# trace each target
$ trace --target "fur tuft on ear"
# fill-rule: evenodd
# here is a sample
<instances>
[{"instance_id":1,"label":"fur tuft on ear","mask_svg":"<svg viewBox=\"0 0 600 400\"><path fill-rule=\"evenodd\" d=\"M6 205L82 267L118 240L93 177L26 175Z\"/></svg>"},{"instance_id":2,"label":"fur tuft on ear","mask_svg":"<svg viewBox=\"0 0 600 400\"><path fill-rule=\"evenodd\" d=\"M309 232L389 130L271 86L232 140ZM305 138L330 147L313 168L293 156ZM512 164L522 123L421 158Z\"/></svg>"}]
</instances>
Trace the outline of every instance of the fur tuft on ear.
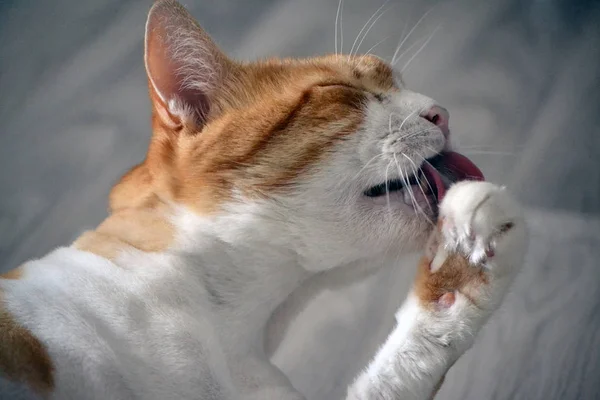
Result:
<instances>
[{"instance_id":1,"label":"fur tuft on ear","mask_svg":"<svg viewBox=\"0 0 600 400\"><path fill-rule=\"evenodd\" d=\"M146 25L145 48L145 64L150 86L152 102L160 120L165 125L172 128L184 124L194 124L196 128L201 128L205 123L213 104L213 98L231 63L182 5L172 0L159 0L151 8Z\"/></svg>"}]
</instances>

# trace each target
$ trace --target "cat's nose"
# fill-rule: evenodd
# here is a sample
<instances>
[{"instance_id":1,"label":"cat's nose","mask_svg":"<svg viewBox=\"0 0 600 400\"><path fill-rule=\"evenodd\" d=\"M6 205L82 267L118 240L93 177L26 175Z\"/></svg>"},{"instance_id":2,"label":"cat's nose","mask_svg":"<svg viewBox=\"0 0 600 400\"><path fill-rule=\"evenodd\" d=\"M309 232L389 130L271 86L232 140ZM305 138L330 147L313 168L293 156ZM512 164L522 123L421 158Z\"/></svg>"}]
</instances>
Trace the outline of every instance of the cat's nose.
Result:
<instances>
[{"instance_id":1,"label":"cat's nose","mask_svg":"<svg viewBox=\"0 0 600 400\"><path fill-rule=\"evenodd\" d=\"M448 126L449 118L449 112L444 108L440 106L434 106L425 112L420 116L439 127L446 138L449 136L449 124Z\"/></svg>"}]
</instances>

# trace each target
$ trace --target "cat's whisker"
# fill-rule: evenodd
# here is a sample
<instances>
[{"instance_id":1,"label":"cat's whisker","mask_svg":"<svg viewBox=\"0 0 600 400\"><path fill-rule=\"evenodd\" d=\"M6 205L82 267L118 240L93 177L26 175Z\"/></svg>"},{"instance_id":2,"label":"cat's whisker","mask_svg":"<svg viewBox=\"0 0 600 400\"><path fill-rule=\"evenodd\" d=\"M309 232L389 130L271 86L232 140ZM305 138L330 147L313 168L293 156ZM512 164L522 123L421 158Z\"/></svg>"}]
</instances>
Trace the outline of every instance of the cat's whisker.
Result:
<instances>
[{"instance_id":1,"label":"cat's whisker","mask_svg":"<svg viewBox=\"0 0 600 400\"><path fill-rule=\"evenodd\" d=\"M420 179L418 179L418 171L419 169L414 161L409 157L405 154L401 154L414 166L413 171L414 176L417 177L416 181L419 188L425 198L427 198L427 197L420 183ZM423 210L418 204L418 202L416 202L416 204L419 210L431 225L433 225L433 223L427 215ZM429 205L429 206L431 210L431 205Z\"/></svg>"},{"instance_id":2,"label":"cat's whisker","mask_svg":"<svg viewBox=\"0 0 600 400\"><path fill-rule=\"evenodd\" d=\"M480 150L492 150L504 147L504 149L515 149L513 150L521 149L525 147L525 145L520 145L510 146L510 148L505 146L487 145L479 144L481 145L457 145L456 147L461 149Z\"/></svg>"},{"instance_id":3,"label":"cat's whisker","mask_svg":"<svg viewBox=\"0 0 600 400\"><path fill-rule=\"evenodd\" d=\"M388 172L391 165L392 165L392 162L391 159L386 168L385 175L385 185L386 189L387 207L388 211L391 215L391 209L389 191L388 176Z\"/></svg>"},{"instance_id":4,"label":"cat's whisker","mask_svg":"<svg viewBox=\"0 0 600 400\"><path fill-rule=\"evenodd\" d=\"M415 47L420 44L424 39L425 41L428 36L422 36L414 42L400 54L398 56L393 62L391 65L394 66L402 59L405 54L406 54Z\"/></svg>"},{"instance_id":5,"label":"cat's whisker","mask_svg":"<svg viewBox=\"0 0 600 400\"><path fill-rule=\"evenodd\" d=\"M377 16L383 7L387 4L389 0L386 0L371 16L363 26L354 40L354 43L352 43L352 48L351 46L350 51L348 54L348 60L349 60L353 53L356 46L356 44L364 31L372 20Z\"/></svg>"},{"instance_id":6,"label":"cat's whisker","mask_svg":"<svg viewBox=\"0 0 600 400\"><path fill-rule=\"evenodd\" d=\"M392 57L392 59L391 64L394 65L396 57L403 45L410 37L412 33L426 17L433 9L433 7L423 14L423 15L411 29L406 36L401 41L398 45ZM404 28L403 31L404 33Z\"/></svg>"},{"instance_id":7,"label":"cat's whisker","mask_svg":"<svg viewBox=\"0 0 600 400\"><path fill-rule=\"evenodd\" d=\"M435 193L435 192L429 181L429 180L426 175L424 175L425 181L426 182L430 192L433 194ZM422 173L423 171L422 167L419 167L419 169ZM424 162L427 162L429 164L422 156L420 157L423 158Z\"/></svg>"},{"instance_id":8,"label":"cat's whisker","mask_svg":"<svg viewBox=\"0 0 600 400\"><path fill-rule=\"evenodd\" d=\"M439 151L435 149L430 146L426 145L423 146L430 150L435 154L438 154L439 152Z\"/></svg>"},{"instance_id":9,"label":"cat's whisker","mask_svg":"<svg viewBox=\"0 0 600 400\"><path fill-rule=\"evenodd\" d=\"M391 127L391 123L392 117L394 114L395 113L390 113L389 118L389 133L391 134L392 132ZM386 171L386 191L388 198L388 210L389 208L389 194L387 180L387 169ZM388 168L392 163L392 160L390 160L390 164L388 164Z\"/></svg>"},{"instance_id":10,"label":"cat's whisker","mask_svg":"<svg viewBox=\"0 0 600 400\"><path fill-rule=\"evenodd\" d=\"M394 152L393 157L395 162L402 180L404 183L404 189L409 195L413 209L416 211L416 199L415 199L409 184L408 174L406 174L406 177L398 161L395 153Z\"/></svg>"},{"instance_id":11,"label":"cat's whisker","mask_svg":"<svg viewBox=\"0 0 600 400\"><path fill-rule=\"evenodd\" d=\"M461 149L461 152L465 154L472 155L488 155L509 156L516 156L518 155L513 152L493 151L483 151L473 150L475 151Z\"/></svg>"},{"instance_id":12,"label":"cat's whisker","mask_svg":"<svg viewBox=\"0 0 600 400\"><path fill-rule=\"evenodd\" d=\"M418 175L417 173L420 169L412 159L405 154L403 152L402 155L414 166L413 171L416 177ZM417 179L417 181L418 185L421 190L423 195L425 196L425 194L420 184L419 179Z\"/></svg>"},{"instance_id":13,"label":"cat's whisker","mask_svg":"<svg viewBox=\"0 0 600 400\"><path fill-rule=\"evenodd\" d=\"M434 132L439 130L439 128L435 127L431 127L433 128L428 128L412 132L405 133L400 135L398 139L400 140L404 140L411 139L416 136L425 133L430 132ZM433 151L437 153L438 152L432 149Z\"/></svg>"},{"instance_id":14,"label":"cat's whisker","mask_svg":"<svg viewBox=\"0 0 600 400\"><path fill-rule=\"evenodd\" d=\"M343 14L344 4L344 0L342 0L342 3L340 17L340 55L343 54L344 35L343 32Z\"/></svg>"},{"instance_id":15,"label":"cat's whisker","mask_svg":"<svg viewBox=\"0 0 600 400\"><path fill-rule=\"evenodd\" d=\"M409 176L408 172L401 169L403 178L403 180L405 183L405 189L409 195L413 209L416 213L418 211L417 209L417 205L415 197L409 182Z\"/></svg>"},{"instance_id":16,"label":"cat's whisker","mask_svg":"<svg viewBox=\"0 0 600 400\"><path fill-rule=\"evenodd\" d=\"M422 165L424 165L426 163L431 166L433 165L421 154L422 153L416 152L415 153L418 157L422 159L423 162L419 168L422 172ZM425 180L427 183L431 192L433 193L435 192L428 179L426 175L425 177ZM428 146L425 147L428 147L433 151L435 152L435 150Z\"/></svg>"},{"instance_id":17,"label":"cat's whisker","mask_svg":"<svg viewBox=\"0 0 600 400\"><path fill-rule=\"evenodd\" d=\"M421 206L417 203L418 209L419 211L430 225L432 226L436 225L434 223ZM419 182L418 185L420 189L423 194L423 196L425 196L424 192ZM428 201L427 203L429 208L432 212L432 208L430 203ZM416 175L418 171L417 170L413 170L413 173Z\"/></svg>"},{"instance_id":18,"label":"cat's whisker","mask_svg":"<svg viewBox=\"0 0 600 400\"><path fill-rule=\"evenodd\" d=\"M360 65L365 58L366 56L371 55L371 51L372 51L379 45L391 37L389 36L387 36L368 49L367 52L362 55L359 60L357 64L357 66L361 66Z\"/></svg>"},{"instance_id":19,"label":"cat's whisker","mask_svg":"<svg viewBox=\"0 0 600 400\"><path fill-rule=\"evenodd\" d=\"M357 55L361 45L362 45L367 36L373 27L377 22L386 12L386 10L382 8L387 4L389 0L386 0L380 8L379 6L379 10L382 10L377 17L373 21L369 27L356 47L356 50L354 50L354 55ZM352 56L352 50L350 50L350 56Z\"/></svg>"},{"instance_id":20,"label":"cat's whisker","mask_svg":"<svg viewBox=\"0 0 600 400\"><path fill-rule=\"evenodd\" d=\"M435 168L428 160L424 158L424 163L427 163L430 167Z\"/></svg>"},{"instance_id":21,"label":"cat's whisker","mask_svg":"<svg viewBox=\"0 0 600 400\"><path fill-rule=\"evenodd\" d=\"M401 170L402 171L395 154L393 154L393 157L398 169L402 176L402 178L405 183L405 189L403 190L408 190L408 192L411 197L411 201L413 204L413 209L416 204L416 201L413 194L409 184L402 174ZM391 120L391 119L394 114L395 113L390 113L389 122L389 128L390 134L392 133ZM409 114L409 116L407 118L411 116Z\"/></svg>"},{"instance_id":22,"label":"cat's whisker","mask_svg":"<svg viewBox=\"0 0 600 400\"><path fill-rule=\"evenodd\" d=\"M336 58L340 53L343 49L343 44L338 53L338 21L341 29L341 13L343 6L343 0L339 0L338 5L335 22L335 50ZM343 42L343 30L341 35L342 39L342 44Z\"/></svg>"},{"instance_id":23,"label":"cat's whisker","mask_svg":"<svg viewBox=\"0 0 600 400\"><path fill-rule=\"evenodd\" d=\"M440 29L441 25L438 25L434 30L432 33L428 38L412 57L406 63L401 70L401 74L402 73L407 69L410 64L423 50L431 40L434 36L436 32Z\"/></svg>"},{"instance_id":24,"label":"cat's whisker","mask_svg":"<svg viewBox=\"0 0 600 400\"><path fill-rule=\"evenodd\" d=\"M409 118L415 115L415 114L420 112L420 110L416 110L408 114L405 118L401 123L398 129L400 131L401 131L403 126Z\"/></svg>"},{"instance_id":25,"label":"cat's whisker","mask_svg":"<svg viewBox=\"0 0 600 400\"><path fill-rule=\"evenodd\" d=\"M413 132L404 134L405 135L401 136L401 139L409 139L421 134L425 133L430 132L438 131L440 129L436 127L432 127L432 128L423 129L418 131Z\"/></svg>"},{"instance_id":26,"label":"cat's whisker","mask_svg":"<svg viewBox=\"0 0 600 400\"><path fill-rule=\"evenodd\" d=\"M427 159L423 156L424 155L416 151L414 151L414 154L420 158L420 159L424 162L422 163L423 165L426 160ZM420 169L423 167L419 167ZM426 147L428 147L427 145Z\"/></svg>"}]
</instances>

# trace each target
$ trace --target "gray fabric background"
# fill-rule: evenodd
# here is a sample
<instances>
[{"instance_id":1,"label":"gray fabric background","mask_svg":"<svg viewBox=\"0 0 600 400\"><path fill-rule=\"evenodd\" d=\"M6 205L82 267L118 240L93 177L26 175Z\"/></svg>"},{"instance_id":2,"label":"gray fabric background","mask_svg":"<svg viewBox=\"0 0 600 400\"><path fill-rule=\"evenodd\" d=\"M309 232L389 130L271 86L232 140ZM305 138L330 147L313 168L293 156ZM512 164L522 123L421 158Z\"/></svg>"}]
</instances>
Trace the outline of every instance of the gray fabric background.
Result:
<instances>
[{"instance_id":1,"label":"gray fabric background","mask_svg":"<svg viewBox=\"0 0 600 400\"><path fill-rule=\"evenodd\" d=\"M390 57L406 25L406 33L427 10L431 11L407 41L406 46L423 39L439 26L438 32L404 72L408 86L440 100L451 112L451 128L460 148L479 164L489 179L507 185L525 203L532 226L533 241L527 265L503 309L483 332L474 348L452 368L438 399L600 399L600 134L600 6L593 0L495 0L418 1L390 0L388 9L370 32L361 47L362 52L389 35L373 52L383 57ZM127 168L143 158L150 134L149 108L142 56L144 23L150 1L94 0L70 1L3 0L0 7L0 270L5 270L73 239L105 218L108 189ZM360 279L338 271L298 290L274 320L271 332L273 359L289 373L294 384L311 399L342 399L345 386L368 359L391 327L393 312L405 294L413 270L409 260L406 268L385 268L370 277ZM337 0L188 0L184 2L216 41L234 57L249 59L271 55L304 56L333 51ZM343 16L344 49L348 51L358 32L382 1L345 0ZM409 52L397 65L400 69L413 54Z\"/></svg>"}]
</instances>

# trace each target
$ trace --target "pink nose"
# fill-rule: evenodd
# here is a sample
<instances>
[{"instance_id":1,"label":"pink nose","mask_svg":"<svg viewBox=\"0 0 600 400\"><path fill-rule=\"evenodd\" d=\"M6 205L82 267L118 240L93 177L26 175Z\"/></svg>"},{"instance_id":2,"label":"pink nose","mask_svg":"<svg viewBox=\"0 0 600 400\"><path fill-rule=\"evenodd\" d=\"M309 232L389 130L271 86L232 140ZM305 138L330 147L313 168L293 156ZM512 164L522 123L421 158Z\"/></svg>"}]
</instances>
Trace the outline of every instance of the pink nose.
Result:
<instances>
[{"instance_id":1,"label":"pink nose","mask_svg":"<svg viewBox=\"0 0 600 400\"><path fill-rule=\"evenodd\" d=\"M424 118L434 124L440 128L445 137L449 137L449 127L448 123L449 119L449 115L448 111L444 108L439 106L434 106L420 116Z\"/></svg>"}]
</instances>

